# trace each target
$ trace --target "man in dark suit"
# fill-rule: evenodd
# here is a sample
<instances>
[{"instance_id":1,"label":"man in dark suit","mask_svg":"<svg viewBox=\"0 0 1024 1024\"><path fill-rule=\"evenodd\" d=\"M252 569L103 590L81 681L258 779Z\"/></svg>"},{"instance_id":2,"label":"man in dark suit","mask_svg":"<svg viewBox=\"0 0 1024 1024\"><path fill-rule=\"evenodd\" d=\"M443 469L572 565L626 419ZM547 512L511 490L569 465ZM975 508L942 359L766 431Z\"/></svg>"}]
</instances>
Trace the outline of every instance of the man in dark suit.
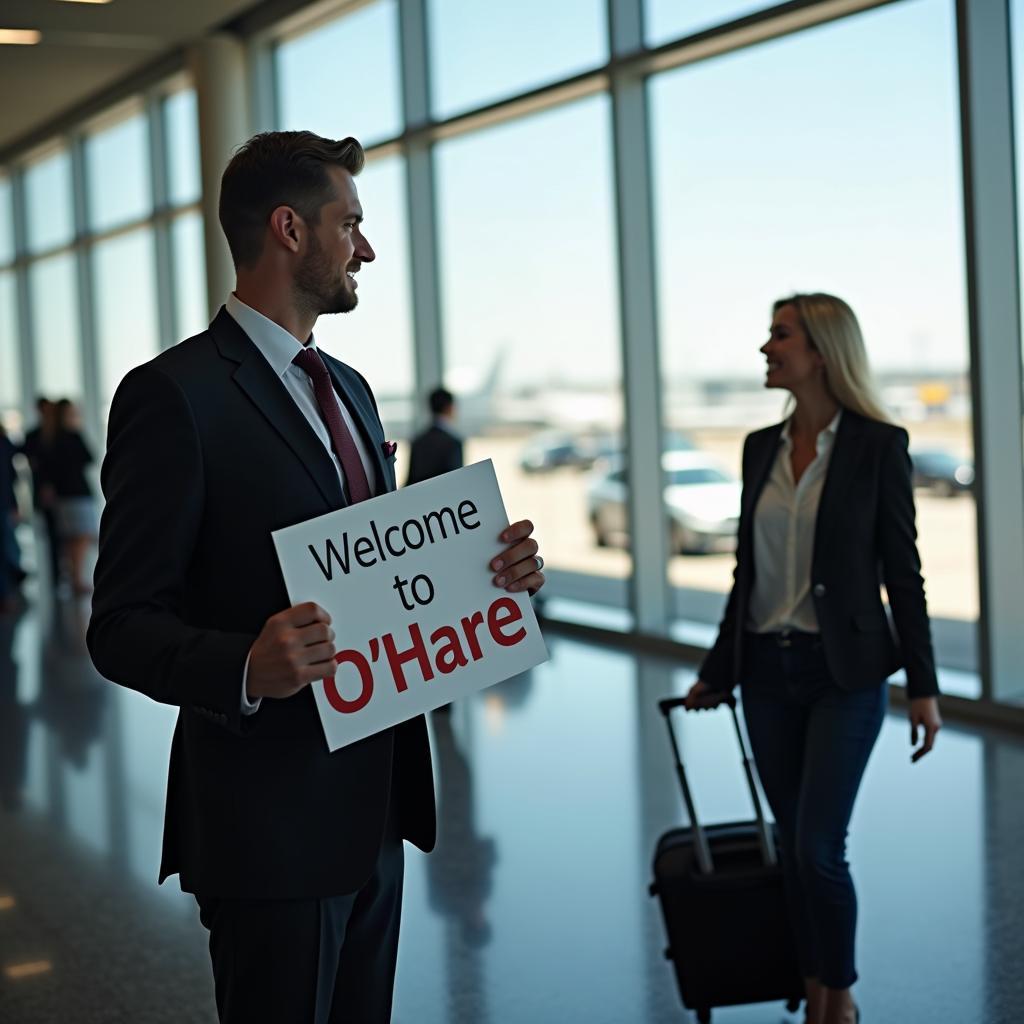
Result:
<instances>
[{"instance_id":1,"label":"man in dark suit","mask_svg":"<svg viewBox=\"0 0 1024 1024\"><path fill-rule=\"evenodd\" d=\"M270 532L395 488L393 465L370 387L356 370L318 351L311 332L319 314L351 311L356 304L356 273L376 256L361 230L362 212L354 181L365 159L357 140L330 141L304 131L257 135L235 154L223 176L219 212L237 270L237 287L208 329L128 373L113 400L102 480L106 496L88 647L102 675L180 709L172 744L160 880L178 872L183 890L195 893L210 942L218 1008L222 1023L389 1021L401 904L404 838L429 851L436 835L428 734L422 716L330 754L309 684L334 673L335 635L329 615L313 603L289 607ZM544 583L531 524L523 520L502 532L505 548L491 563L496 587L532 593Z\"/></svg>"},{"instance_id":2,"label":"man in dark suit","mask_svg":"<svg viewBox=\"0 0 1024 1024\"><path fill-rule=\"evenodd\" d=\"M433 389L428 397L428 403L432 417L432 425L417 436L412 442L406 486L433 478L463 466L463 443L461 438L453 432L452 426L455 415L455 397L443 387Z\"/></svg>"}]
</instances>

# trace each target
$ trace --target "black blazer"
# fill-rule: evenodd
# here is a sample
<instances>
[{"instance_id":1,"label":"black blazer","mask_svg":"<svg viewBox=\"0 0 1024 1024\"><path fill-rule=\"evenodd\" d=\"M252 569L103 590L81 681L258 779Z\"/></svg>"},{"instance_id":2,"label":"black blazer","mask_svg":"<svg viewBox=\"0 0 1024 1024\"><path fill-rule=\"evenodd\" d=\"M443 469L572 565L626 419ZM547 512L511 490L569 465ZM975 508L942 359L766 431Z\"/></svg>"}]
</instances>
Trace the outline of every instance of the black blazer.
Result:
<instances>
[{"instance_id":1,"label":"black blazer","mask_svg":"<svg viewBox=\"0 0 1024 1024\"><path fill-rule=\"evenodd\" d=\"M412 443L406 486L427 480L462 467L463 463L463 444L461 440L438 424L434 424L415 438Z\"/></svg>"},{"instance_id":2,"label":"black blazer","mask_svg":"<svg viewBox=\"0 0 1024 1024\"><path fill-rule=\"evenodd\" d=\"M88 644L95 666L109 679L180 708L172 743L160 881L178 871L183 890L219 897L316 898L355 891L370 875L378 854L389 806L393 803L402 835L427 851L435 841L434 797L427 730L422 716L329 754L310 688L284 700L266 699L255 716L245 717L239 707L247 653L267 618L290 605L271 539L271 531L339 508L346 503L333 461L280 380L241 328L222 307L210 328L128 373L112 401L102 483L107 502L103 515ZM395 489L393 464L383 453L384 434L369 387L357 371L324 355L336 388L375 458L378 491Z\"/></svg>"},{"instance_id":3,"label":"black blazer","mask_svg":"<svg viewBox=\"0 0 1024 1024\"><path fill-rule=\"evenodd\" d=\"M812 595L828 666L838 685L848 690L875 685L902 667L906 669L910 697L935 695L938 689L916 534L911 464L906 430L844 410L837 432L817 515L811 570ZM754 576L753 515L777 454L784 423L754 432L746 438L743 453L743 490L734 583L716 642L701 667L700 678L716 689L730 689L743 678L743 640ZM887 587L895 637L880 595L880 581Z\"/></svg>"}]
</instances>

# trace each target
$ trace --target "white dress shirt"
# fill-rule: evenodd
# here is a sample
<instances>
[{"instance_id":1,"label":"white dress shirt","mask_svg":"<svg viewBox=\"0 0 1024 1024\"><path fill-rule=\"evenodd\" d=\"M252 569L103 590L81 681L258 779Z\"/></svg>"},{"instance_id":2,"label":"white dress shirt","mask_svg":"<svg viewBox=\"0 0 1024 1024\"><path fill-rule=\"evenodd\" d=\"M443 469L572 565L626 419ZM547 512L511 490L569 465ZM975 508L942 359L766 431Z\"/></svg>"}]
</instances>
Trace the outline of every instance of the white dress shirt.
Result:
<instances>
[{"instance_id":1,"label":"white dress shirt","mask_svg":"<svg viewBox=\"0 0 1024 1024\"><path fill-rule=\"evenodd\" d=\"M818 509L841 416L841 409L827 427L818 434L815 457L797 483L793 478L791 420L783 427L775 460L754 512L753 528L755 579L750 599L746 628L760 634L790 629L811 633L820 632L811 590L811 566Z\"/></svg>"},{"instance_id":2,"label":"white dress shirt","mask_svg":"<svg viewBox=\"0 0 1024 1024\"><path fill-rule=\"evenodd\" d=\"M282 381L285 387L331 457L341 482L344 487L344 472L340 461L332 447L329 430L322 417L309 376L292 361L304 347L290 332L241 301L232 292L225 303L226 310L247 335ZM361 434L346 406L335 396L340 413L353 438L373 496L376 477L374 466ZM245 694L249 662L247 658L243 675L241 706L243 714L252 714L260 707L260 700L251 703ZM307 346L315 348L315 339L311 336Z\"/></svg>"}]
</instances>

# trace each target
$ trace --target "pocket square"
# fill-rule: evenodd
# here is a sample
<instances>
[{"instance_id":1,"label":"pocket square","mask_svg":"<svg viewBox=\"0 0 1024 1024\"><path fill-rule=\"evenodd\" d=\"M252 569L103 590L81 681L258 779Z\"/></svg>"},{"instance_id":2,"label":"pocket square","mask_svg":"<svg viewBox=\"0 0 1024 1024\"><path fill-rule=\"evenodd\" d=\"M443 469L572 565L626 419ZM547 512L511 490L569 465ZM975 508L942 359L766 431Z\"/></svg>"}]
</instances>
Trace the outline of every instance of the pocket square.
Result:
<instances>
[{"instance_id":1,"label":"pocket square","mask_svg":"<svg viewBox=\"0 0 1024 1024\"><path fill-rule=\"evenodd\" d=\"M391 441L384 441L381 445L381 449L386 458L394 458L398 447L397 442Z\"/></svg>"}]
</instances>

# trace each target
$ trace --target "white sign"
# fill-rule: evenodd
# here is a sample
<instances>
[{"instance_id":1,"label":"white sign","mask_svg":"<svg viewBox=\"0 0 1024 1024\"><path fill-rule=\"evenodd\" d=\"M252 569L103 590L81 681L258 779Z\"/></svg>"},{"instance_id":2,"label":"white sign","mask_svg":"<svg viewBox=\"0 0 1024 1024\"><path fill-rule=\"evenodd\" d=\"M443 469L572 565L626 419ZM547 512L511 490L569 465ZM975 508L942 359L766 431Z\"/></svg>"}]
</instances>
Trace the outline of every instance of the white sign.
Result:
<instances>
[{"instance_id":1,"label":"white sign","mask_svg":"<svg viewBox=\"0 0 1024 1024\"><path fill-rule=\"evenodd\" d=\"M498 538L508 522L492 464L488 460L273 533L273 537L291 603L316 602L332 616L338 667L335 677L312 684L329 749L334 750L533 667L547 660L547 651L527 593L509 593L494 586L490 562L506 545Z\"/></svg>"}]
</instances>

